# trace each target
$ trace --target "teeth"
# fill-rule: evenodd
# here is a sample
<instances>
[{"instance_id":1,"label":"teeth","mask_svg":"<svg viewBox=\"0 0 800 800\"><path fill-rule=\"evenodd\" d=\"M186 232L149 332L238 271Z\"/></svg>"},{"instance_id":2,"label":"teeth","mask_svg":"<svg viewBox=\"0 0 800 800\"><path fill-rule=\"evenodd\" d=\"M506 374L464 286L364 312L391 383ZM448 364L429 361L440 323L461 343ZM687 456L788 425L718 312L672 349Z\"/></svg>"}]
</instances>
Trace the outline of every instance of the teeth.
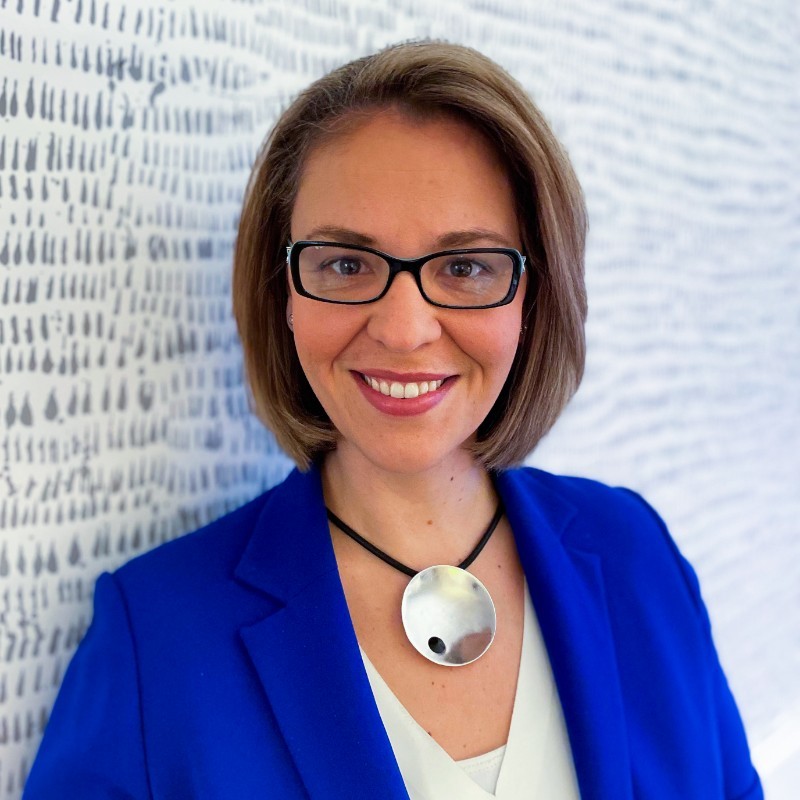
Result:
<instances>
[{"instance_id":1,"label":"teeth","mask_svg":"<svg viewBox=\"0 0 800 800\"><path fill-rule=\"evenodd\" d=\"M443 380L402 383L394 381L390 382L383 380L378 380L362 374L363 381L374 390L386 396L390 396L397 399L412 399L436 390L441 387Z\"/></svg>"}]
</instances>

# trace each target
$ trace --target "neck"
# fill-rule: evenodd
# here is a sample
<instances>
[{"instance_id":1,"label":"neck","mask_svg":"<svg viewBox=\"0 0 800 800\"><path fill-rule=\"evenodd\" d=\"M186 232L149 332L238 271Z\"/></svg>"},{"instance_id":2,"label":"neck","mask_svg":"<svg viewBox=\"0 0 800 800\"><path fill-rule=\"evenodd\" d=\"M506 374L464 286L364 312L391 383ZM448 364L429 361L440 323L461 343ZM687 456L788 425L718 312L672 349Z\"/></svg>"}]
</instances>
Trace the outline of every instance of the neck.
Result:
<instances>
[{"instance_id":1,"label":"neck","mask_svg":"<svg viewBox=\"0 0 800 800\"><path fill-rule=\"evenodd\" d=\"M328 455L322 469L323 489L327 506L344 521L373 544L414 569L420 569L435 563L457 563L469 553L485 531L496 509L498 500L488 473L465 451L446 463L434 465L422 473L399 473L380 468L341 448Z\"/></svg>"}]
</instances>

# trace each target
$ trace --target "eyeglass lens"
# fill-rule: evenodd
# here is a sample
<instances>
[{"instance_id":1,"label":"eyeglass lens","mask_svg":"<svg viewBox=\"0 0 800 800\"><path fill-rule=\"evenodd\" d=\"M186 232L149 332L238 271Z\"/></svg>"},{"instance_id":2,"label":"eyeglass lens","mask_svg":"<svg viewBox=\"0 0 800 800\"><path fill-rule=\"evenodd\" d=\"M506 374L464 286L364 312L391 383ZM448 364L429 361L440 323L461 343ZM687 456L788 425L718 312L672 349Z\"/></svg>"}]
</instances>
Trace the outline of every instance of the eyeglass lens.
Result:
<instances>
[{"instance_id":1,"label":"eyeglass lens","mask_svg":"<svg viewBox=\"0 0 800 800\"><path fill-rule=\"evenodd\" d=\"M463 307L483 306L502 301L508 293L514 276L514 260L509 254L480 251L468 253L450 253L435 257L424 264L419 275L424 293L430 301L444 305ZM390 276L389 263L380 256L366 251L334 245L315 245L304 248L299 255L299 270L301 283L306 292L320 299L344 302L362 302L376 299L384 291Z\"/></svg>"}]
</instances>

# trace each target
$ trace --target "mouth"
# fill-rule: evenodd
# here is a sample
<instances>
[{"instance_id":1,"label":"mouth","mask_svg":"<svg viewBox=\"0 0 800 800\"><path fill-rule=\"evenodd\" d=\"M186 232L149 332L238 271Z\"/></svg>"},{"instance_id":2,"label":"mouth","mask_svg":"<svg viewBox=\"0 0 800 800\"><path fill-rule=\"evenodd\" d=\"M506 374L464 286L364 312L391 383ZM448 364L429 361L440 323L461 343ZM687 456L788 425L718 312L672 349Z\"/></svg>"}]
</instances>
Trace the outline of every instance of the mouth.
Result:
<instances>
[{"instance_id":1,"label":"mouth","mask_svg":"<svg viewBox=\"0 0 800 800\"><path fill-rule=\"evenodd\" d=\"M379 394L397 399L413 399L437 391L449 378L404 382L371 376L364 373L358 373L364 383L374 391Z\"/></svg>"}]
</instances>

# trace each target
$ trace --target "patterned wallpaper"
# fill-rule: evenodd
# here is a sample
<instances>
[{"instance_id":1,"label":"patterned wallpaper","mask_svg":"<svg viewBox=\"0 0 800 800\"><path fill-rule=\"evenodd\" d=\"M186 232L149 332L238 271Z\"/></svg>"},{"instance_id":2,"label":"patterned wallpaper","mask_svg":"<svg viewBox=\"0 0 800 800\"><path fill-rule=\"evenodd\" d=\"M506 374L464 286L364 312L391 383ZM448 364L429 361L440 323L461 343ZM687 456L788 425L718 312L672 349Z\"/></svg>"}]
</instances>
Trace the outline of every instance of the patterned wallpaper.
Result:
<instances>
[{"instance_id":1,"label":"patterned wallpaper","mask_svg":"<svg viewBox=\"0 0 800 800\"><path fill-rule=\"evenodd\" d=\"M444 37L476 46L505 65L532 91L570 150L586 191L592 226L587 270L590 294L589 361L584 385L559 425L531 459L540 466L635 486L659 508L702 578L723 659L743 711L760 766L779 794L789 772L800 774L800 455L800 230L800 20L793 0L680 0L533 2L506 0L308 0L255 2L216 0L0 0L0 798L18 798L66 664L90 621L92 587L97 574L226 512L280 479L291 465L249 413L229 296L231 251L244 187L256 149L280 109L299 88L337 64L391 42L417 36Z\"/></svg>"}]
</instances>

